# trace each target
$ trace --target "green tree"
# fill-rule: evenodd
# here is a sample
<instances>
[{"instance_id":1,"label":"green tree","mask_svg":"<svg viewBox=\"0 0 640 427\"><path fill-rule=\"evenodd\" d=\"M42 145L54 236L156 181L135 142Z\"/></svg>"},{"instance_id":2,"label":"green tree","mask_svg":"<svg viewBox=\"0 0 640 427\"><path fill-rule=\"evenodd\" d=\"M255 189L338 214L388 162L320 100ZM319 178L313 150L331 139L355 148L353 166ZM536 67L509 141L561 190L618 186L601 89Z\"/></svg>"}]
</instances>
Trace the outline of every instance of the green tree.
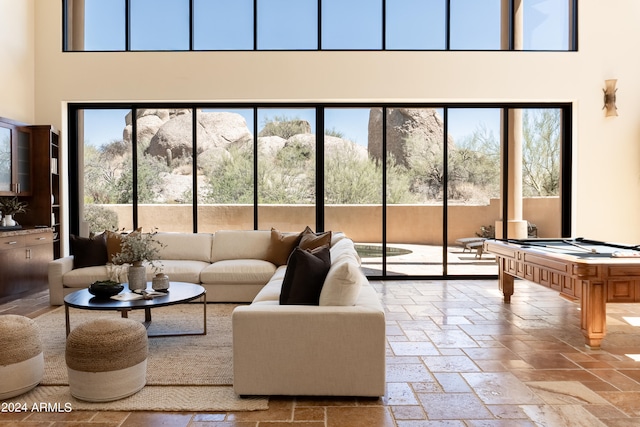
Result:
<instances>
[{"instance_id":1,"label":"green tree","mask_svg":"<svg viewBox=\"0 0 640 427\"><path fill-rule=\"evenodd\" d=\"M115 203L116 195L116 185L126 162L126 158L131 156L130 147L121 140L115 140L98 148L91 145L85 145L84 150L84 197L85 203L106 204Z\"/></svg>"},{"instance_id":2,"label":"green tree","mask_svg":"<svg viewBox=\"0 0 640 427\"><path fill-rule=\"evenodd\" d=\"M559 196L560 170L560 110L554 109L541 109L539 110L525 110L523 116L523 193L524 197L541 196Z\"/></svg>"},{"instance_id":3,"label":"green tree","mask_svg":"<svg viewBox=\"0 0 640 427\"><path fill-rule=\"evenodd\" d=\"M144 154L138 157L137 170L137 191L138 203L152 203L156 201L156 194L160 192L164 183L162 176L163 172L168 173L169 169L167 165L158 159L148 155ZM125 204L133 203L133 174L132 159L129 155L125 161L122 173L115 183L114 187L115 191L115 199L114 203Z\"/></svg>"},{"instance_id":4,"label":"green tree","mask_svg":"<svg viewBox=\"0 0 640 427\"><path fill-rule=\"evenodd\" d=\"M449 154L450 196L458 200L481 201L485 202L490 198L500 196L500 143L493 133L482 123L474 131L472 135L459 141L457 145L451 149Z\"/></svg>"}]
</instances>

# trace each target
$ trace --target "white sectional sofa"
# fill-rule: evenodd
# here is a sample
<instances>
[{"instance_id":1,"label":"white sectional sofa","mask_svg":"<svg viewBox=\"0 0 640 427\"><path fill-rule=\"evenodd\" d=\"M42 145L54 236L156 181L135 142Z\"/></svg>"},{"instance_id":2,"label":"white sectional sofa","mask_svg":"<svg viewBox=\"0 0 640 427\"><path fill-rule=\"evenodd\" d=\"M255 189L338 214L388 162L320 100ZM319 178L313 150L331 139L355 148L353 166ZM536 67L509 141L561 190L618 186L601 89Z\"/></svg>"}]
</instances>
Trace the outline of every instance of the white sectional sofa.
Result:
<instances>
[{"instance_id":1,"label":"white sectional sofa","mask_svg":"<svg viewBox=\"0 0 640 427\"><path fill-rule=\"evenodd\" d=\"M342 232L331 235L330 265L317 305L280 304L281 290L288 266L274 264L273 247L277 232L257 230L225 230L214 233L156 233L154 239L164 244L159 255L162 270L171 280L202 284L207 291L207 302L222 302L251 303L236 308L232 314L234 389L240 395L382 396L385 391L385 320L384 311L376 293L360 269L360 260L351 241ZM74 268L74 256L67 256L49 263L50 303L61 306L65 294L86 287L95 280L108 280L111 266L101 265ZM150 282L155 272L148 265L147 277Z\"/></svg>"},{"instance_id":2,"label":"white sectional sofa","mask_svg":"<svg viewBox=\"0 0 640 427\"><path fill-rule=\"evenodd\" d=\"M207 299L211 302L250 302L275 273L277 266L265 260L271 237L271 231L244 231L227 230L214 233L156 233L154 238L163 245L159 253L159 268L173 281L202 284L207 291ZM71 292L86 287L95 281L109 279L111 271L118 266L102 265L74 268L74 256L70 255L50 262L49 273L50 303L54 305L62 305L64 296ZM155 272L151 266L147 264L147 278L150 282Z\"/></svg>"}]
</instances>

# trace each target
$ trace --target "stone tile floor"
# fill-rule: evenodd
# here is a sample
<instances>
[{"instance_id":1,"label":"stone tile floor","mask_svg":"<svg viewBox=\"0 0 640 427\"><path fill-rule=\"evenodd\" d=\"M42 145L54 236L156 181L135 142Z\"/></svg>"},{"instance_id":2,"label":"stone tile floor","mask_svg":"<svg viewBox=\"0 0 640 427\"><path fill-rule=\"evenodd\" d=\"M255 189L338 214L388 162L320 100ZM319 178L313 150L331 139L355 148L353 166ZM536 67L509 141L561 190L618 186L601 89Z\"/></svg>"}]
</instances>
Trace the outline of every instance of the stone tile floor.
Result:
<instances>
[{"instance_id":1,"label":"stone tile floor","mask_svg":"<svg viewBox=\"0 0 640 427\"><path fill-rule=\"evenodd\" d=\"M272 397L268 411L229 413L73 412L64 414L44 413L12 414L0 413L0 426L110 426L274 427L289 426L312 427L467 427L596 426L627 427L640 425L640 304L608 304L608 333L600 350L586 349L579 327L579 305L558 296L557 292L523 281L516 281L516 292L510 305L503 304L495 280L472 281L373 281L387 310L387 393L379 399L304 398ZM13 313L34 316L48 310L48 295L44 293L0 305L0 314Z\"/></svg>"}]
</instances>

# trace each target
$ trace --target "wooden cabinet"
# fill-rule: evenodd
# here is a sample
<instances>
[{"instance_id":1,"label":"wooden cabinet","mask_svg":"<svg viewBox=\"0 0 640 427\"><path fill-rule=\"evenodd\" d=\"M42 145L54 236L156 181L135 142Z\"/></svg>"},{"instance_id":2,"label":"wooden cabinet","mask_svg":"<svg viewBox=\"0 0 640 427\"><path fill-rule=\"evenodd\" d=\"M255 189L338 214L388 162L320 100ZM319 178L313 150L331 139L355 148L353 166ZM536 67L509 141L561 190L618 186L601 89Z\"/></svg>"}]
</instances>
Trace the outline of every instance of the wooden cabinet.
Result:
<instances>
[{"instance_id":1,"label":"wooden cabinet","mask_svg":"<svg viewBox=\"0 0 640 427\"><path fill-rule=\"evenodd\" d=\"M0 196L27 196L31 194L33 188L32 143L31 132L29 128L24 126L20 123L6 119L0 118Z\"/></svg>"},{"instance_id":2,"label":"wooden cabinet","mask_svg":"<svg viewBox=\"0 0 640 427\"><path fill-rule=\"evenodd\" d=\"M54 258L60 258L60 178L58 166L59 154L59 133L54 127L47 125L29 126L32 148L32 179L34 186L30 196L23 199L28 203L28 211L20 216L21 224L34 227L51 227L53 231L53 244Z\"/></svg>"},{"instance_id":3,"label":"wooden cabinet","mask_svg":"<svg viewBox=\"0 0 640 427\"><path fill-rule=\"evenodd\" d=\"M0 263L2 270L0 277L0 299L29 293L47 288L47 278L48 264L53 258L52 248L53 238L53 232L49 229L29 229L15 232L0 232Z\"/></svg>"},{"instance_id":4,"label":"wooden cabinet","mask_svg":"<svg viewBox=\"0 0 640 427\"><path fill-rule=\"evenodd\" d=\"M59 150L59 133L51 126L31 126L0 117L0 196L16 196L27 204L27 211L14 217L22 227L21 230L0 230L0 299L29 293L47 288L48 284L47 270L49 261L60 257L60 181L58 168Z\"/></svg>"}]
</instances>

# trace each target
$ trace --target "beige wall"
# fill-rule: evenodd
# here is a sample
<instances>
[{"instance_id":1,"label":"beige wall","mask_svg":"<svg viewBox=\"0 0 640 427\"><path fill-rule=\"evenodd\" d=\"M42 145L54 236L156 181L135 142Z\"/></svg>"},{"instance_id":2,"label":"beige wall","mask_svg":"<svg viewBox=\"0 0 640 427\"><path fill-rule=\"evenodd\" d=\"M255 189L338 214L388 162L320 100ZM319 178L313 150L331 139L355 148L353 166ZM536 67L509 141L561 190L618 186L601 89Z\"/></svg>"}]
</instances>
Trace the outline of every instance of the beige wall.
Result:
<instances>
[{"instance_id":1,"label":"beige wall","mask_svg":"<svg viewBox=\"0 0 640 427\"><path fill-rule=\"evenodd\" d=\"M390 101L409 102L561 101L574 103L575 183L573 204L575 217L574 235L614 241L640 242L637 214L640 210L639 186L640 182L640 57L637 53L637 42L640 38L640 4L637 0L581 1L579 9L579 53L545 52L191 52L61 53L61 2L57 0L39 0L35 2L36 46L35 89L35 122L53 124L65 131L65 102L79 101L278 101L319 102L345 101L366 102ZM602 109L602 88L607 78L618 78L618 105L620 116L605 118ZM20 115L28 117L28 102L21 98ZM14 6L16 15L29 8ZM24 76L15 76L19 86L24 83ZM4 0L2 4L12 5L19 2ZM1 100L0 107L9 108Z\"/></svg>"},{"instance_id":2,"label":"beige wall","mask_svg":"<svg viewBox=\"0 0 640 427\"><path fill-rule=\"evenodd\" d=\"M34 0L0 0L0 116L22 122L33 123L35 119L34 96L35 53L34 48Z\"/></svg>"}]
</instances>

